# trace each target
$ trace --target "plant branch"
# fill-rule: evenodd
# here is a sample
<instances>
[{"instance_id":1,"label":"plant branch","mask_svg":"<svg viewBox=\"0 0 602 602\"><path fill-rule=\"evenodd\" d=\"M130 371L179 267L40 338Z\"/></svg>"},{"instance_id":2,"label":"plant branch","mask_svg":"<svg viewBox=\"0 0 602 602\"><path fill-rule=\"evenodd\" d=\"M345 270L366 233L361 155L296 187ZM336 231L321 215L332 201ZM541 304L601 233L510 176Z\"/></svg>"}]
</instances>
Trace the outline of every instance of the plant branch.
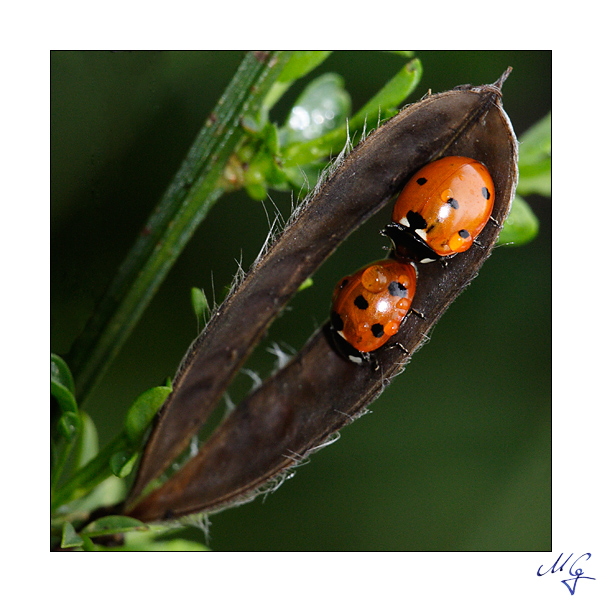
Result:
<instances>
[{"instance_id":1,"label":"plant branch","mask_svg":"<svg viewBox=\"0 0 602 602\"><path fill-rule=\"evenodd\" d=\"M212 112L163 197L146 224L80 337L76 340L68 357L68 362L74 374L79 403L83 402L116 355L196 228L223 192L218 182L227 161L245 135L241 123L243 118L256 113L292 53L276 51L247 54L230 84Z\"/></svg>"}]
</instances>

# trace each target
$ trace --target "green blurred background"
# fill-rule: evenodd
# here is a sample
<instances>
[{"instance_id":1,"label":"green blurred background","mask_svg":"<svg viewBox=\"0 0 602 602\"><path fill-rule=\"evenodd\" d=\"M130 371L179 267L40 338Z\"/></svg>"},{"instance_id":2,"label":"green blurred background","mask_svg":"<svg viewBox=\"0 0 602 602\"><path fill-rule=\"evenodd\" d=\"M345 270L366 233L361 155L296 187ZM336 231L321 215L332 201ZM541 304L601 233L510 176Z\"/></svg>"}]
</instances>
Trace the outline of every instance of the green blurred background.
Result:
<instances>
[{"instance_id":1,"label":"green blurred background","mask_svg":"<svg viewBox=\"0 0 602 602\"><path fill-rule=\"evenodd\" d=\"M314 455L276 493L211 517L211 548L217 550L545 550L551 548L551 207L549 199L527 198L540 221L540 235L524 247L497 248L476 279L446 313L403 374L370 407L372 412L344 429L339 441ZM51 351L64 355L80 330L242 59L243 52L53 52L51 56L51 295ZM199 286L219 298L235 272L238 258L247 269L262 245L269 226L263 206L240 192L222 197L193 238L85 409L94 417L103 444L116 432L130 403L141 392L172 375L198 328L190 304L190 287ZM493 83L509 64L515 69L504 87L504 106L519 136L551 109L551 51L437 52L416 52L425 67L422 81L409 101L465 83ZM247 365L265 378L274 367L275 359L265 348L275 342L285 349L299 349L328 314L332 287L341 276L382 255L386 241L376 234L389 218L389 207L352 235L314 277L314 286L298 294ZM403 59L385 52L336 52L308 77L331 71L342 74L357 110L402 66ZM282 125L292 102L308 81L307 77L289 90L270 115ZM250 376L240 375L230 390L235 402L253 387ZM270 193L285 217L290 214L291 194ZM188 528L187 536L204 540L199 530Z\"/></svg>"}]
</instances>

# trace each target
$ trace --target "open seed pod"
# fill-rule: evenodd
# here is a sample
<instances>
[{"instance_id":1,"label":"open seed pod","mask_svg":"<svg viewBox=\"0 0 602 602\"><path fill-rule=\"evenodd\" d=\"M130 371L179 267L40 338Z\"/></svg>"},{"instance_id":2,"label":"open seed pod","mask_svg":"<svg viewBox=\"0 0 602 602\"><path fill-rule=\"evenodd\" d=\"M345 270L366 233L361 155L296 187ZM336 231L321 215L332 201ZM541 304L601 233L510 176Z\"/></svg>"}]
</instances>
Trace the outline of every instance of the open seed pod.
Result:
<instances>
[{"instance_id":1,"label":"open seed pod","mask_svg":"<svg viewBox=\"0 0 602 602\"><path fill-rule=\"evenodd\" d=\"M316 449L372 402L391 378L400 372L446 309L476 275L493 248L511 205L518 178L516 137L501 104L501 88L509 70L495 84L476 87L464 86L441 94L431 95L408 107L371 134L339 162L264 256L256 263L239 287L232 293L191 348L176 377L173 392L150 438L134 487L126 503L125 513L143 521L154 521L199 512L210 512L251 498L253 493ZM414 306L391 341L401 343L373 351L374 362L360 365L348 361L333 347L328 323L318 330L292 361L267 380L232 412L188 463L168 481L140 500L141 491L171 463L207 418L232 378L263 332L302 283L309 277L347 235L399 193L412 174L429 162L449 154L473 157L487 166L496 188L492 217L470 249L443 262L420 265Z\"/></svg>"}]
</instances>

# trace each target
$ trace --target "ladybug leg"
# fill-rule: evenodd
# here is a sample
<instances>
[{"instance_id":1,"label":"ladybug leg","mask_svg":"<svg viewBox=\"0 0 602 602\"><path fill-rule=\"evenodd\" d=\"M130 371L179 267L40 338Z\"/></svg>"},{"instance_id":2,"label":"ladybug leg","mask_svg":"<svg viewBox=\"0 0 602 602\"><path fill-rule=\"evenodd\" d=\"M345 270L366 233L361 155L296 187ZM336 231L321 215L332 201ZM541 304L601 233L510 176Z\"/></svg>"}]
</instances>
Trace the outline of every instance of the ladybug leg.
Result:
<instances>
[{"instance_id":1,"label":"ladybug leg","mask_svg":"<svg viewBox=\"0 0 602 602\"><path fill-rule=\"evenodd\" d=\"M398 348L406 354L409 355L409 352L401 343L397 342L393 344L392 347L396 347Z\"/></svg>"},{"instance_id":2,"label":"ladybug leg","mask_svg":"<svg viewBox=\"0 0 602 602\"><path fill-rule=\"evenodd\" d=\"M493 223L497 228L501 228L501 227L500 223L493 217L491 216L490 215L489 220L493 222Z\"/></svg>"},{"instance_id":3,"label":"ladybug leg","mask_svg":"<svg viewBox=\"0 0 602 602\"><path fill-rule=\"evenodd\" d=\"M426 316L414 308L412 306L409 310L409 312L411 312L418 316L420 319L425 320L426 320Z\"/></svg>"},{"instance_id":4,"label":"ladybug leg","mask_svg":"<svg viewBox=\"0 0 602 602\"><path fill-rule=\"evenodd\" d=\"M444 269L448 267L448 261L447 257L437 257L437 259L427 258L421 260L419 264L425 264L429 263L436 262L444 268ZM454 258L455 254L450 256Z\"/></svg>"}]
</instances>

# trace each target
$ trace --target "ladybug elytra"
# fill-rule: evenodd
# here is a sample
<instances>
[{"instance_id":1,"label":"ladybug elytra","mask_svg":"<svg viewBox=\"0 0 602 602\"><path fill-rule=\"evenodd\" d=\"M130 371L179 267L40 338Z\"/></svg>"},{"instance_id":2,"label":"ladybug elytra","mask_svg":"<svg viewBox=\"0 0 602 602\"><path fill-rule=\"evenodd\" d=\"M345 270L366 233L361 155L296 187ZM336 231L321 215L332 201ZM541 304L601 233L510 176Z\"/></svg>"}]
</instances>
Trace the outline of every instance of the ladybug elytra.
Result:
<instances>
[{"instance_id":1,"label":"ladybug elytra","mask_svg":"<svg viewBox=\"0 0 602 602\"><path fill-rule=\"evenodd\" d=\"M331 323L336 335L340 337L357 352L361 362L366 354L377 349L386 343L398 330L402 321L410 308L416 290L416 270L411 263L403 263L394 259L386 259L372 263L340 281L334 290L331 314ZM350 355L349 359L359 361Z\"/></svg>"},{"instance_id":2,"label":"ladybug elytra","mask_svg":"<svg viewBox=\"0 0 602 602\"><path fill-rule=\"evenodd\" d=\"M483 229L491 215L495 197L493 181L486 167L476 160L464 157L448 156L428 164L417 172L404 187L395 204L391 223L383 232L392 239L400 256L408 256L424 262L466 251Z\"/></svg>"}]
</instances>

